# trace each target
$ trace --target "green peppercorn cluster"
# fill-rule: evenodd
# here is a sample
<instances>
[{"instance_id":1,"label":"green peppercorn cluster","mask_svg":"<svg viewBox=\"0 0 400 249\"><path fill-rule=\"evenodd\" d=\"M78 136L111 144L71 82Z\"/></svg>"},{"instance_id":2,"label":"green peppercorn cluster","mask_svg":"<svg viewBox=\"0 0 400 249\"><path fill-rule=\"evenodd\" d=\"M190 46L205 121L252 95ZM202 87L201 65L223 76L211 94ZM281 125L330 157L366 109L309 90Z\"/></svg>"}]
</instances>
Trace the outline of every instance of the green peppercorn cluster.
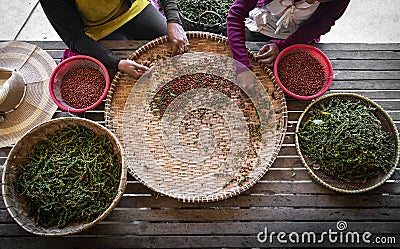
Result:
<instances>
[{"instance_id":1,"label":"green peppercorn cluster","mask_svg":"<svg viewBox=\"0 0 400 249\"><path fill-rule=\"evenodd\" d=\"M230 7L233 3L233 0L219 0L221 1L213 0L202 1L194 0L178 0L177 3L180 11L189 19L193 21L199 21L199 17L203 12L208 11L213 11L219 14L221 18L225 21ZM210 25L214 24L218 24L222 21L214 15L206 15L201 19L202 23Z\"/></svg>"},{"instance_id":2,"label":"green peppercorn cluster","mask_svg":"<svg viewBox=\"0 0 400 249\"><path fill-rule=\"evenodd\" d=\"M113 145L105 135L99 136L89 129L82 126L71 126L57 132L35 145L25 163L18 170L18 176L14 184L16 192L28 199L30 207L30 213L37 223L45 227L54 226L62 228L73 222L89 222L94 220L98 217L109 207L118 192L121 164L114 152Z\"/></svg>"},{"instance_id":3,"label":"green peppercorn cluster","mask_svg":"<svg viewBox=\"0 0 400 249\"><path fill-rule=\"evenodd\" d=\"M388 132L383 131L381 122L375 115L376 108L365 105L357 101L349 101L337 98L312 110L310 117L306 122L300 125L298 135L300 147L303 152L311 157L312 161L310 166L314 168L319 168L326 174L348 182L357 181L365 182L390 168L394 165L390 160L394 152L393 140Z\"/></svg>"}]
</instances>

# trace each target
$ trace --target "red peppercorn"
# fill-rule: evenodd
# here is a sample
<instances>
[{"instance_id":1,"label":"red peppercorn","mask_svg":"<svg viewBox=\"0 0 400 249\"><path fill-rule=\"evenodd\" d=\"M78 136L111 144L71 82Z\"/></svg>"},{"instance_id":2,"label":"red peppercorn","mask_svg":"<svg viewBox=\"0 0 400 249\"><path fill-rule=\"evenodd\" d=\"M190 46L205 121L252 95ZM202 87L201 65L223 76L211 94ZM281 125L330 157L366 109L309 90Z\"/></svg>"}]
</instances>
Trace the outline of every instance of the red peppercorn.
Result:
<instances>
[{"instance_id":1,"label":"red peppercorn","mask_svg":"<svg viewBox=\"0 0 400 249\"><path fill-rule=\"evenodd\" d=\"M313 95L319 92L324 86L326 82L325 73L323 67L319 61L312 56L306 52L299 51L288 54L282 58L278 65L278 75L279 79L284 86L291 92L298 95L304 96L308 96Z\"/></svg>"},{"instance_id":2,"label":"red peppercorn","mask_svg":"<svg viewBox=\"0 0 400 249\"><path fill-rule=\"evenodd\" d=\"M86 108L92 105L98 101L102 94L104 90L106 84L105 79L102 73L98 70L94 68L84 66L72 70L65 75L61 83L60 88L61 96L64 102L70 106L76 109L81 109Z\"/></svg>"}]
</instances>

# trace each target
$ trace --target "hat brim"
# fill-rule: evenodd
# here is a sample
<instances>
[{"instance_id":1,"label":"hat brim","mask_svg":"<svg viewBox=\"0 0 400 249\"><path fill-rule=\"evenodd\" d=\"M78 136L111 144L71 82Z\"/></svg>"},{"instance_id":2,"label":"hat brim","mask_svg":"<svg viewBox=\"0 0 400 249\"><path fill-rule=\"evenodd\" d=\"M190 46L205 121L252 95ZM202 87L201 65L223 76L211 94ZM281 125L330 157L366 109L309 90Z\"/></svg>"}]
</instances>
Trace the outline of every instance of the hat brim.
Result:
<instances>
[{"instance_id":1,"label":"hat brim","mask_svg":"<svg viewBox=\"0 0 400 249\"><path fill-rule=\"evenodd\" d=\"M57 105L53 101L48 90L48 84L50 76L56 65L54 59L45 51L36 45L24 42L14 41L9 42L0 42L0 68L12 71L17 69L22 75L26 85L26 93L21 103L12 111L4 115L4 120L0 124L0 147L6 147L14 144L28 131L32 128L41 123L50 120L57 109Z\"/></svg>"}]
</instances>

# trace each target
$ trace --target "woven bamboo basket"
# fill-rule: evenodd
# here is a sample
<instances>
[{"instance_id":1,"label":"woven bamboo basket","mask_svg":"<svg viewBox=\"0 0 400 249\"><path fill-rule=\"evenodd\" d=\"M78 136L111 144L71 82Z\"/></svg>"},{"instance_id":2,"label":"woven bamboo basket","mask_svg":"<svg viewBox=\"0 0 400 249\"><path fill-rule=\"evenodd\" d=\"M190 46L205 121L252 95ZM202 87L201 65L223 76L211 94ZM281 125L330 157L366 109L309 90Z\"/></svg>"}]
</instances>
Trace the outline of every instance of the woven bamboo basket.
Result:
<instances>
[{"instance_id":1,"label":"woven bamboo basket","mask_svg":"<svg viewBox=\"0 0 400 249\"><path fill-rule=\"evenodd\" d=\"M396 126L390 116L378 104L363 96L355 94L345 93L338 93L336 94L329 94L321 97L310 104L301 115L297 124L295 137L296 149L304 166L305 166L311 175L317 182L330 189L344 193L359 193L368 191L378 187L391 177L395 170L399 162L399 148L400 144L399 135ZM392 138L392 145L394 149L394 152L390 159L393 164L391 168L386 168L386 172L383 172L371 179L365 182L356 180L348 182L326 174L322 171L311 166L311 158L303 151L297 134L302 124L308 120L313 109L321 104L330 102L333 99L342 99L348 101L359 101L364 105L376 108L375 115L381 123L382 127L382 130L388 132Z\"/></svg>"},{"instance_id":2,"label":"woven bamboo basket","mask_svg":"<svg viewBox=\"0 0 400 249\"><path fill-rule=\"evenodd\" d=\"M73 117L55 119L45 122L33 128L24 135L15 145L11 150L3 169L2 182L2 190L5 206L12 217L22 228L31 233L43 236L60 236L69 235L81 232L92 227L111 213L113 209L118 203L122 197L126 187L127 179L127 166L122 146L119 142L115 135L103 126L86 119ZM29 215L28 200L20 195L16 194L13 183L17 180L19 165L23 164L33 147L40 141L46 139L46 136L54 134L58 130L75 125L83 126L93 131L98 135L105 135L113 143L114 152L118 157L121 163L118 191L113 201L102 214L91 222L72 223L63 228L59 228L55 226L48 227L44 227L36 223L33 216Z\"/></svg>"},{"instance_id":3,"label":"woven bamboo basket","mask_svg":"<svg viewBox=\"0 0 400 249\"><path fill-rule=\"evenodd\" d=\"M136 112L135 106L141 107L135 102L139 97L133 94L137 81L118 71L113 80L106 100L105 111L106 126L116 135L123 145L127 155L128 171L144 185L157 192L183 201L194 202L206 202L222 200L239 194L251 187L268 171L278 154L286 132L287 122L287 108L284 94L277 85L274 79L273 72L255 61L253 52L249 51L248 55L252 64L254 75L258 78L265 90L265 96L270 103L272 137L268 137L268 155L246 173L246 177L235 184L227 184L227 178L221 177L218 166L218 159L204 164L191 165L183 162L171 160L168 149L156 147L163 142L159 140L160 134L146 132L150 129L157 131L160 127L153 127L148 124L157 123L150 121L145 124L146 128L143 132L135 130L137 126L135 119L138 115L144 119L148 118L147 113ZM196 54L207 53L231 58L231 52L227 38L216 34L201 32L186 32L190 43L190 51L184 55L193 56L193 60L189 59L188 65L195 60ZM138 62L143 62L149 60L158 60L160 72L168 71L162 61L166 58L167 63L172 54L166 35L147 43L132 54L129 58ZM158 157L159 161L145 165L138 163L138 158L143 151L135 154L141 143L137 141L143 141L144 148L149 142L154 150L153 157ZM179 70L186 71L185 67L181 67ZM161 81L165 80L156 78L155 81ZM215 68L219 65L209 65Z\"/></svg>"}]
</instances>

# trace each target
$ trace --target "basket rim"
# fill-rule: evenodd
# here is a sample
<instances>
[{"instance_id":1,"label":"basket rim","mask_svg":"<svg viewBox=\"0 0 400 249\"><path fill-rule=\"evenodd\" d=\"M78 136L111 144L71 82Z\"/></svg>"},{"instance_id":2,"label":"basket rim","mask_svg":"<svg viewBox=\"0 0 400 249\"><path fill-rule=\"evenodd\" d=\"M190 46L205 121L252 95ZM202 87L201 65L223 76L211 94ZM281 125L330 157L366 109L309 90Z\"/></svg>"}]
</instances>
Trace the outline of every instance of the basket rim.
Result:
<instances>
[{"instance_id":1,"label":"basket rim","mask_svg":"<svg viewBox=\"0 0 400 249\"><path fill-rule=\"evenodd\" d=\"M183 11L179 10L180 17L184 19L186 21L192 24L201 25L207 28L218 27L224 27L222 26L226 25L226 20L224 23L224 21L217 23L213 24L209 24L201 22L201 19L204 15L209 13L217 16L222 20L224 20L217 12L210 10L205 11L200 14L199 16L199 20L197 21L191 19L187 17Z\"/></svg>"},{"instance_id":2,"label":"basket rim","mask_svg":"<svg viewBox=\"0 0 400 249\"><path fill-rule=\"evenodd\" d=\"M332 82L334 75L333 68L331 63L327 55L318 48L311 45L305 44L294 44L284 49L280 52L275 60L273 70L277 84L280 86L285 93L294 98L301 100L310 100L315 99L321 96L329 89L332 84ZM317 53L322 56L325 62L328 69L328 80L323 88L318 92L313 95L305 96L296 94L287 89L279 79L278 68L279 63L282 58L286 55L292 51L297 49L304 49L313 51Z\"/></svg>"},{"instance_id":3,"label":"basket rim","mask_svg":"<svg viewBox=\"0 0 400 249\"><path fill-rule=\"evenodd\" d=\"M247 50L249 58L259 65L263 71L271 80L275 87L274 91L282 94L282 98L279 100L282 116L281 123L277 122L282 126L276 132L276 144L274 150L274 155L271 164L263 168L261 173L257 175L254 179L244 184L238 188L233 188L228 191L222 191L206 196L201 197L197 196L192 198L184 195L175 195L169 194L164 191L161 191L145 181L138 175L129 171L137 180L150 189L154 191L179 200L185 202L209 202L223 200L237 195L245 191L257 183L257 181L262 178L272 165L278 154L284 139L286 133L288 118L286 101L283 93L277 84L271 69L257 62L255 58L255 53L248 49ZM105 111L105 125L111 130L113 130L112 119L112 113L111 108L114 92L117 87L119 79L123 76L122 72L118 71L115 76L111 84L109 93L106 100ZM191 39L200 39L202 38L206 39L229 46L229 42L227 37L214 33L199 31L187 31L186 33L189 40ZM168 42L168 36L163 36L153 40L142 46L132 53L128 58L134 60L138 59L138 58L149 50L154 48L159 45Z\"/></svg>"},{"instance_id":4,"label":"basket rim","mask_svg":"<svg viewBox=\"0 0 400 249\"><path fill-rule=\"evenodd\" d=\"M94 226L110 214L122 198L126 188L127 182L127 164L124 149L116 136L106 127L86 118L74 117L60 117L62 118L52 119L42 123L29 130L12 148L7 158L2 170L2 186L3 200L8 211L15 222L28 232L37 235L49 237L64 236L78 233L88 229ZM53 233L39 232L30 226L28 226L20 219L20 215L14 215L14 206L12 202L9 198L9 193L6 186L11 182L8 180L9 168L8 164L12 155L16 153L18 149L18 144L22 142L26 139L34 132L38 132L44 127L63 122L67 123L70 125L86 123L96 127L100 130L106 132L114 141L118 148L119 152L121 155L121 165L118 189L114 199L104 212L94 220L90 222L77 225L70 225L77 228L75 229L77 230L64 232L63 230L69 227L69 225L62 229L56 229L61 232Z\"/></svg>"},{"instance_id":5,"label":"basket rim","mask_svg":"<svg viewBox=\"0 0 400 249\"><path fill-rule=\"evenodd\" d=\"M107 95L111 83L109 74L107 68L100 61L93 57L85 55L75 55L64 60L59 63L53 71L50 76L48 89L51 97L54 102L61 110L66 111L73 113L82 113L95 108L100 105ZM96 102L89 106L85 108L78 109L70 107L67 107L60 102L56 97L54 93L53 87L55 78L60 69L65 65L71 62L78 60L87 60L93 62L100 67L105 79L105 86L101 96Z\"/></svg>"},{"instance_id":6,"label":"basket rim","mask_svg":"<svg viewBox=\"0 0 400 249\"><path fill-rule=\"evenodd\" d=\"M399 133L392 119L386 111L379 105L373 101L366 97L358 94L350 93L332 93L323 96L317 99L310 103L302 113L299 118L296 126L295 133L295 139L296 151L299 156L301 161L303 165L315 180L322 185L332 190L343 193L354 194L365 192L369 191L378 187L385 183L393 174L395 171L400 159L400 155L399 151L395 152L394 166L390 169L380 181L371 186L365 188L355 189L350 190L337 187L330 184L326 182L319 177L315 174L313 169L307 163L304 157L300 147L298 135L299 130L302 120L310 109L321 101L325 99L338 97L339 98L346 97L350 97L360 99L367 102L371 104L381 112L385 117L393 128L394 132L395 141L394 142L397 146L397 148L400 148L400 140Z\"/></svg>"}]
</instances>

